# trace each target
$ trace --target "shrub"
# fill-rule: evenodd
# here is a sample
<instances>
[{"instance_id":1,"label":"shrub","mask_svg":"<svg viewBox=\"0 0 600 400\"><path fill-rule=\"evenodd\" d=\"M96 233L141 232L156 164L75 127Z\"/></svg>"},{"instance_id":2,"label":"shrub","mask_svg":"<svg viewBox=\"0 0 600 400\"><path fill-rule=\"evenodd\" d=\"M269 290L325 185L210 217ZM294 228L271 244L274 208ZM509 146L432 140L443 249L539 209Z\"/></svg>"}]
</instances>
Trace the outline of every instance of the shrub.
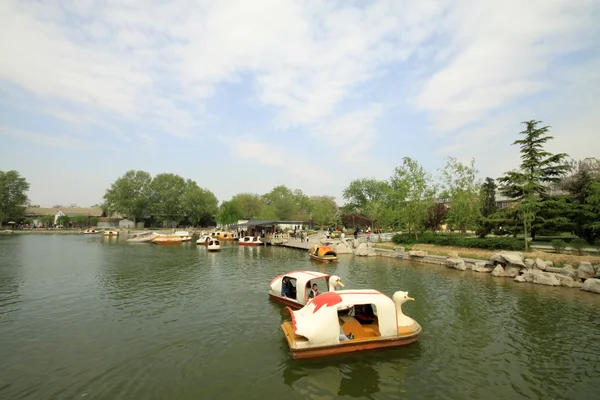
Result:
<instances>
[{"instance_id":1,"label":"shrub","mask_svg":"<svg viewBox=\"0 0 600 400\"><path fill-rule=\"evenodd\" d=\"M510 250L517 251L524 250L524 245L523 241L519 239L502 237L492 238L466 238L456 235L444 235L422 234L416 242L413 235L396 234L392 239L394 243L403 245L419 243L426 244L431 244L443 246L451 246L469 248L478 248L490 250Z\"/></svg>"},{"instance_id":2,"label":"shrub","mask_svg":"<svg viewBox=\"0 0 600 400\"><path fill-rule=\"evenodd\" d=\"M576 239L570 242L570 246L577 251L579 255L582 255L584 251L582 250L587 246L587 242L585 240L581 239Z\"/></svg>"},{"instance_id":3,"label":"shrub","mask_svg":"<svg viewBox=\"0 0 600 400\"><path fill-rule=\"evenodd\" d=\"M567 245L566 242L560 239L555 239L551 241L551 245L557 253L559 253L563 252Z\"/></svg>"}]
</instances>

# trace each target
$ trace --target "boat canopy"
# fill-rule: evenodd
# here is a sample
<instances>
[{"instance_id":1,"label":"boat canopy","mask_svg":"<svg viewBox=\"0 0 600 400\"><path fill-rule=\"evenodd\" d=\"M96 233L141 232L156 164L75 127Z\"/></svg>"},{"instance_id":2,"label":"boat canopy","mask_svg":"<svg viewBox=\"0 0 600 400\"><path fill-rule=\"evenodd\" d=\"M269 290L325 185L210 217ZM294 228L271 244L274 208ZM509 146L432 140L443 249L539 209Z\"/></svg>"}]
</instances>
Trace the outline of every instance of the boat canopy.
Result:
<instances>
[{"instance_id":1,"label":"boat canopy","mask_svg":"<svg viewBox=\"0 0 600 400\"><path fill-rule=\"evenodd\" d=\"M363 290L346 290L323 293L313 299L302 309L295 311L286 306L292 317L292 324L295 334L305 337L308 341L301 341L297 342L297 348L310 347L317 345L332 345L339 344L340 326L338 311L346 310L356 305L371 304L375 306L377 311L378 327L381 338L390 338L398 336L398 328L396 306L392 299L376 290L367 289Z\"/></svg>"},{"instance_id":2,"label":"boat canopy","mask_svg":"<svg viewBox=\"0 0 600 400\"><path fill-rule=\"evenodd\" d=\"M270 284L272 292L273 293L279 296L281 292L282 285L282 281L284 277L288 277L295 280L295 285L296 289L297 299L305 299L306 295L306 285L309 281L323 278L327 279L332 275L313 271L294 271L289 273L277 276Z\"/></svg>"},{"instance_id":3,"label":"boat canopy","mask_svg":"<svg viewBox=\"0 0 600 400\"><path fill-rule=\"evenodd\" d=\"M327 246L320 246L314 245L316 246L313 246L310 252L310 253L315 255L319 257L333 256L337 256L337 254L331 247Z\"/></svg>"}]
</instances>

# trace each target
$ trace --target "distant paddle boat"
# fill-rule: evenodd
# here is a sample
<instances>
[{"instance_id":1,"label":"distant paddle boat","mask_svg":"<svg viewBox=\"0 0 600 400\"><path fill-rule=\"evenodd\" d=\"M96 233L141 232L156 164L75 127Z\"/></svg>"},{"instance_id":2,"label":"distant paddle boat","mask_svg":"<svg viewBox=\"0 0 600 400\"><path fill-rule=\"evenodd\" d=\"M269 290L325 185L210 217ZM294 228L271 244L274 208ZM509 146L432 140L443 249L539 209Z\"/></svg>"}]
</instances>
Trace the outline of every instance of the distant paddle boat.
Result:
<instances>
[{"instance_id":1,"label":"distant paddle boat","mask_svg":"<svg viewBox=\"0 0 600 400\"><path fill-rule=\"evenodd\" d=\"M293 308L298 309L302 308L307 302L312 284L322 282L322 290L327 284L329 292L335 291L338 286L344 287L340 277L333 275L312 271L294 271L283 275L279 275L270 282L269 298L274 301L281 303ZM295 294L295 296L287 297L282 296L282 288L285 279L292 287L292 295Z\"/></svg>"},{"instance_id":2,"label":"distant paddle boat","mask_svg":"<svg viewBox=\"0 0 600 400\"><path fill-rule=\"evenodd\" d=\"M220 251L221 247L220 242L218 239L211 238L207 245L207 250L213 252L215 252Z\"/></svg>"},{"instance_id":3,"label":"distant paddle boat","mask_svg":"<svg viewBox=\"0 0 600 400\"><path fill-rule=\"evenodd\" d=\"M162 236L158 233L154 232L139 232L141 233L137 233L130 235L131 237L127 239L127 242L134 243L147 243L152 242L153 239L157 237Z\"/></svg>"},{"instance_id":4,"label":"distant paddle boat","mask_svg":"<svg viewBox=\"0 0 600 400\"><path fill-rule=\"evenodd\" d=\"M210 241L212 238L212 237L208 235L205 235L201 237L196 241L196 244L201 245L207 246Z\"/></svg>"},{"instance_id":5,"label":"distant paddle boat","mask_svg":"<svg viewBox=\"0 0 600 400\"><path fill-rule=\"evenodd\" d=\"M337 254L332 248L328 246L323 246L315 245L309 250L310 258L313 260L324 262L337 262L338 260Z\"/></svg>"},{"instance_id":6,"label":"distant paddle boat","mask_svg":"<svg viewBox=\"0 0 600 400\"><path fill-rule=\"evenodd\" d=\"M96 234L101 233L95 229L88 228L90 229L87 229L82 233L87 234Z\"/></svg>"},{"instance_id":7,"label":"distant paddle boat","mask_svg":"<svg viewBox=\"0 0 600 400\"><path fill-rule=\"evenodd\" d=\"M115 230L107 230L109 231L104 231L104 236L106 237L110 237L119 236L119 232Z\"/></svg>"},{"instance_id":8,"label":"distant paddle boat","mask_svg":"<svg viewBox=\"0 0 600 400\"><path fill-rule=\"evenodd\" d=\"M182 238L182 242L188 242L192 241L192 235L187 231L177 231L172 235L179 236Z\"/></svg>"},{"instance_id":9,"label":"distant paddle boat","mask_svg":"<svg viewBox=\"0 0 600 400\"><path fill-rule=\"evenodd\" d=\"M242 246L259 246L264 244L260 239L259 237L253 236L243 236L245 237L239 239L238 244Z\"/></svg>"},{"instance_id":10,"label":"distant paddle boat","mask_svg":"<svg viewBox=\"0 0 600 400\"><path fill-rule=\"evenodd\" d=\"M153 244L162 245L168 245L181 244L182 242L182 237L178 235L160 235L153 239L152 242Z\"/></svg>"},{"instance_id":11,"label":"distant paddle boat","mask_svg":"<svg viewBox=\"0 0 600 400\"><path fill-rule=\"evenodd\" d=\"M324 293L314 298L302 309L295 311L289 307L285 307L291 316L291 321L286 321L280 324L293 358L307 358L406 345L416 341L422 330L421 326L413 319L403 314L401 307L407 300L415 300L407 296L408 292L396 291L392 299L376 290L345 290Z\"/></svg>"},{"instance_id":12,"label":"distant paddle boat","mask_svg":"<svg viewBox=\"0 0 600 400\"><path fill-rule=\"evenodd\" d=\"M224 233L219 232L216 237L221 241L233 241L238 240L238 236L236 233L222 232Z\"/></svg>"}]
</instances>

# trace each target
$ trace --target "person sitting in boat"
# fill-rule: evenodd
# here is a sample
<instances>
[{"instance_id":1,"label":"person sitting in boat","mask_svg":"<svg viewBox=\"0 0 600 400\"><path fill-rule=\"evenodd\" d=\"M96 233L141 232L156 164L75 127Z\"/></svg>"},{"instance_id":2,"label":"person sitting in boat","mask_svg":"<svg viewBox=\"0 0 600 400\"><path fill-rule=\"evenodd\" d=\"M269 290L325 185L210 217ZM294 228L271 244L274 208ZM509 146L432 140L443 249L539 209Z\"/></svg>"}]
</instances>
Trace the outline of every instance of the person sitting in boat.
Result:
<instances>
[{"instance_id":1,"label":"person sitting in boat","mask_svg":"<svg viewBox=\"0 0 600 400\"><path fill-rule=\"evenodd\" d=\"M313 283L312 288L309 293L309 298L314 298L320 294L318 290L318 286L317 283Z\"/></svg>"},{"instance_id":2,"label":"person sitting in boat","mask_svg":"<svg viewBox=\"0 0 600 400\"><path fill-rule=\"evenodd\" d=\"M372 307L370 303L365 305L357 305L355 308L355 315L356 320L362 324L372 324L375 318L375 315Z\"/></svg>"},{"instance_id":3,"label":"person sitting in boat","mask_svg":"<svg viewBox=\"0 0 600 400\"><path fill-rule=\"evenodd\" d=\"M295 288L292 284L289 277L284 277L282 283L281 296L295 299L296 297L296 292Z\"/></svg>"}]
</instances>

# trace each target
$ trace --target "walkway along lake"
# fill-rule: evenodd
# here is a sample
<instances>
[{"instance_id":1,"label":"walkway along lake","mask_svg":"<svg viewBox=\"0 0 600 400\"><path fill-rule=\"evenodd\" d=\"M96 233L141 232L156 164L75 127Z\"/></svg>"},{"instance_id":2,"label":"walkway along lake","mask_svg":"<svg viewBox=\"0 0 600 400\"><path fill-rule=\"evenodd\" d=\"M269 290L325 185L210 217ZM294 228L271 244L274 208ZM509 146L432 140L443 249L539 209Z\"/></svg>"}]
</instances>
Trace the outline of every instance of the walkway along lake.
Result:
<instances>
[{"instance_id":1,"label":"walkway along lake","mask_svg":"<svg viewBox=\"0 0 600 400\"><path fill-rule=\"evenodd\" d=\"M378 257L360 258L343 254L337 264L320 264L309 261L307 252L277 247L243 247L225 243L220 254L208 253L205 247L192 244L170 247L126 243L123 238L58 235L0 235L0 399L67 398L102 399L324 399L347 398L384 399L516 399L520 398L597 399L600 392L600 296L578 290L519 284L481 274ZM423 333L416 343L400 348L308 360L292 360L279 326L284 317L283 307L268 300L268 284L277 274L298 269L322 270L339 275L348 288L375 288L390 296L395 290L406 290L417 300L404 306L404 312L422 324Z\"/></svg>"}]
</instances>

